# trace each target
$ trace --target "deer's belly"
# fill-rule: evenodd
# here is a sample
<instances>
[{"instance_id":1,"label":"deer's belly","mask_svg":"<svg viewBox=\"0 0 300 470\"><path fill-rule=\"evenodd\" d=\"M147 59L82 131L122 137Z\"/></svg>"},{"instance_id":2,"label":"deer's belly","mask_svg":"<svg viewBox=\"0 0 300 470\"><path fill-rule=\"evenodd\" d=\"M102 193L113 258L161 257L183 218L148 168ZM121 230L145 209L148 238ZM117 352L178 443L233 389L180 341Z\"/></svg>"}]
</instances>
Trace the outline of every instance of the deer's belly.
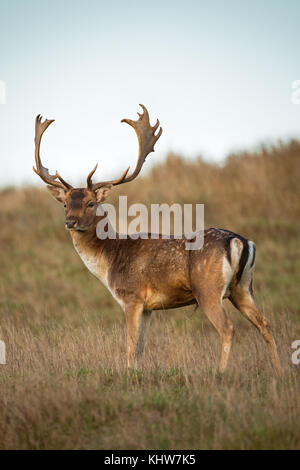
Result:
<instances>
[{"instance_id":1,"label":"deer's belly","mask_svg":"<svg viewBox=\"0 0 300 470\"><path fill-rule=\"evenodd\" d=\"M195 303L194 297L190 291L186 291L181 289L177 290L163 291L157 291L150 288L147 289L145 305L150 310L166 309L177 308Z\"/></svg>"}]
</instances>

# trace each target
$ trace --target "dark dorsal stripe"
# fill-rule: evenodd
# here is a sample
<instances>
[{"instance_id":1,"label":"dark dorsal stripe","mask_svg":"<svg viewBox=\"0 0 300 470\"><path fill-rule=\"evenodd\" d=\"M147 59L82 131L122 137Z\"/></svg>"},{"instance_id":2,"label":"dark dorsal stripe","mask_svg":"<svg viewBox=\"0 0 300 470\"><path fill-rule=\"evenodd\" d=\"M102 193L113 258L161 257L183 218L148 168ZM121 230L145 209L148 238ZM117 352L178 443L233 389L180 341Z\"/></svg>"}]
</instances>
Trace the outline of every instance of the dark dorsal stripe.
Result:
<instances>
[{"instance_id":1,"label":"dark dorsal stripe","mask_svg":"<svg viewBox=\"0 0 300 470\"><path fill-rule=\"evenodd\" d=\"M243 249L242 254L240 258L239 267L237 274L237 283L239 283L241 279L244 269L248 260L249 254L249 245L247 240L243 238L237 237L240 238L243 243Z\"/></svg>"}]
</instances>

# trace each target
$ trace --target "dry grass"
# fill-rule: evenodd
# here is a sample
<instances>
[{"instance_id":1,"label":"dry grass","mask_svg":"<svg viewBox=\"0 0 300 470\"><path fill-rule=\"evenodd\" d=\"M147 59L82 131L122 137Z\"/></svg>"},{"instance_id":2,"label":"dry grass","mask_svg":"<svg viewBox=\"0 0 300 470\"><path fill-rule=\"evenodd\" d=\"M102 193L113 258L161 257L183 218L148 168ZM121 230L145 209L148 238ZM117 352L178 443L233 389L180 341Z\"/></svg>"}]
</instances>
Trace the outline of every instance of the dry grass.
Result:
<instances>
[{"instance_id":1,"label":"dry grass","mask_svg":"<svg viewBox=\"0 0 300 470\"><path fill-rule=\"evenodd\" d=\"M6 342L8 364L0 367L0 449L108 448L115 449L207 449L300 448L300 420L299 379L300 367L291 364L291 341L300 338L300 279L299 216L300 144L294 141L288 144L229 158L223 168L200 161L188 162L174 155L143 178L126 187L130 202L179 202L206 203L206 225L234 229L257 243L256 285L257 301L272 324L284 370L282 380L275 377L263 340L249 323L228 304L227 309L236 326L236 333L229 368L222 378L216 373L219 351L218 335L201 312L189 308L155 313L144 358L144 368L135 374L126 372L123 315L119 307L98 281L89 274L75 253L68 235L64 229L62 208L49 197L43 189L8 189L0 192L1 222L0 338Z\"/></svg>"}]
</instances>

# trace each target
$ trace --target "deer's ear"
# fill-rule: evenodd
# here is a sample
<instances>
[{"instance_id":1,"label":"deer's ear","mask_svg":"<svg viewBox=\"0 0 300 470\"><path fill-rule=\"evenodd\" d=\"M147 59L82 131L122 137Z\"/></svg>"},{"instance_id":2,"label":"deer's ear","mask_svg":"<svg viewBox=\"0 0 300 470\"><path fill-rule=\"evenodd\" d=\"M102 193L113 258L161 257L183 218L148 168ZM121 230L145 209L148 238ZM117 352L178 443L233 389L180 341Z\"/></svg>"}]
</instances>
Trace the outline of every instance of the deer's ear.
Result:
<instances>
[{"instance_id":1,"label":"deer's ear","mask_svg":"<svg viewBox=\"0 0 300 470\"><path fill-rule=\"evenodd\" d=\"M47 185L47 188L50 193L54 199L61 203L63 203L65 202L65 198L66 192L64 189L53 186Z\"/></svg>"},{"instance_id":2,"label":"deer's ear","mask_svg":"<svg viewBox=\"0 0 300 470\"><path fill-rule=\"evenodd\" d=\"M110 191L113 186L112 184L108 184L96 190L96 198L98 203L100 203L104 201L107 197Z\"/></svg>"}]
</instances>

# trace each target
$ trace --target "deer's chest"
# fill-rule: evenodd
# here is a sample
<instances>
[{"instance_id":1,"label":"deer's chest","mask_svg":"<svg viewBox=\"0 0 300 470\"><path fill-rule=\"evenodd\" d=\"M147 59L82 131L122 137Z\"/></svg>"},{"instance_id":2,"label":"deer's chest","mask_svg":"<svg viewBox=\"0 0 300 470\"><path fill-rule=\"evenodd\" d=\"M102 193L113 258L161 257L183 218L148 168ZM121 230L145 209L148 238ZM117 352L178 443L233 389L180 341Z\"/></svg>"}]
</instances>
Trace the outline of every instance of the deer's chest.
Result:
<instances>
[{"instance_id":1,"label":"deer's chest","mask_svg":"<svg viewBox=\"0 0 300 470\"><path fill-rule=\"evenodd\" d=\"M107 276L107 268L106 264L102 258L86 251L81 249L80 245L74 244L75 249L80 257L82 261L89 271L96 277L103 282L104 282Z\"/></svg>"},{"instance_id":2,"label":"deer's chest","mask_svg":"<svg viewBox=\"0 0 300 470\"><path fill-rule=\"evenodd\" d=\"M108 281L108 264L104 258L100 255L96 256L85 251L81 249L81 247L77 245L74 245L77 252L84 264L87 268L96 278L100 280L119 304L123 307L123 303L121 298L117 294L115 291L110 285Z\"/></svg>"}]
</instances>

